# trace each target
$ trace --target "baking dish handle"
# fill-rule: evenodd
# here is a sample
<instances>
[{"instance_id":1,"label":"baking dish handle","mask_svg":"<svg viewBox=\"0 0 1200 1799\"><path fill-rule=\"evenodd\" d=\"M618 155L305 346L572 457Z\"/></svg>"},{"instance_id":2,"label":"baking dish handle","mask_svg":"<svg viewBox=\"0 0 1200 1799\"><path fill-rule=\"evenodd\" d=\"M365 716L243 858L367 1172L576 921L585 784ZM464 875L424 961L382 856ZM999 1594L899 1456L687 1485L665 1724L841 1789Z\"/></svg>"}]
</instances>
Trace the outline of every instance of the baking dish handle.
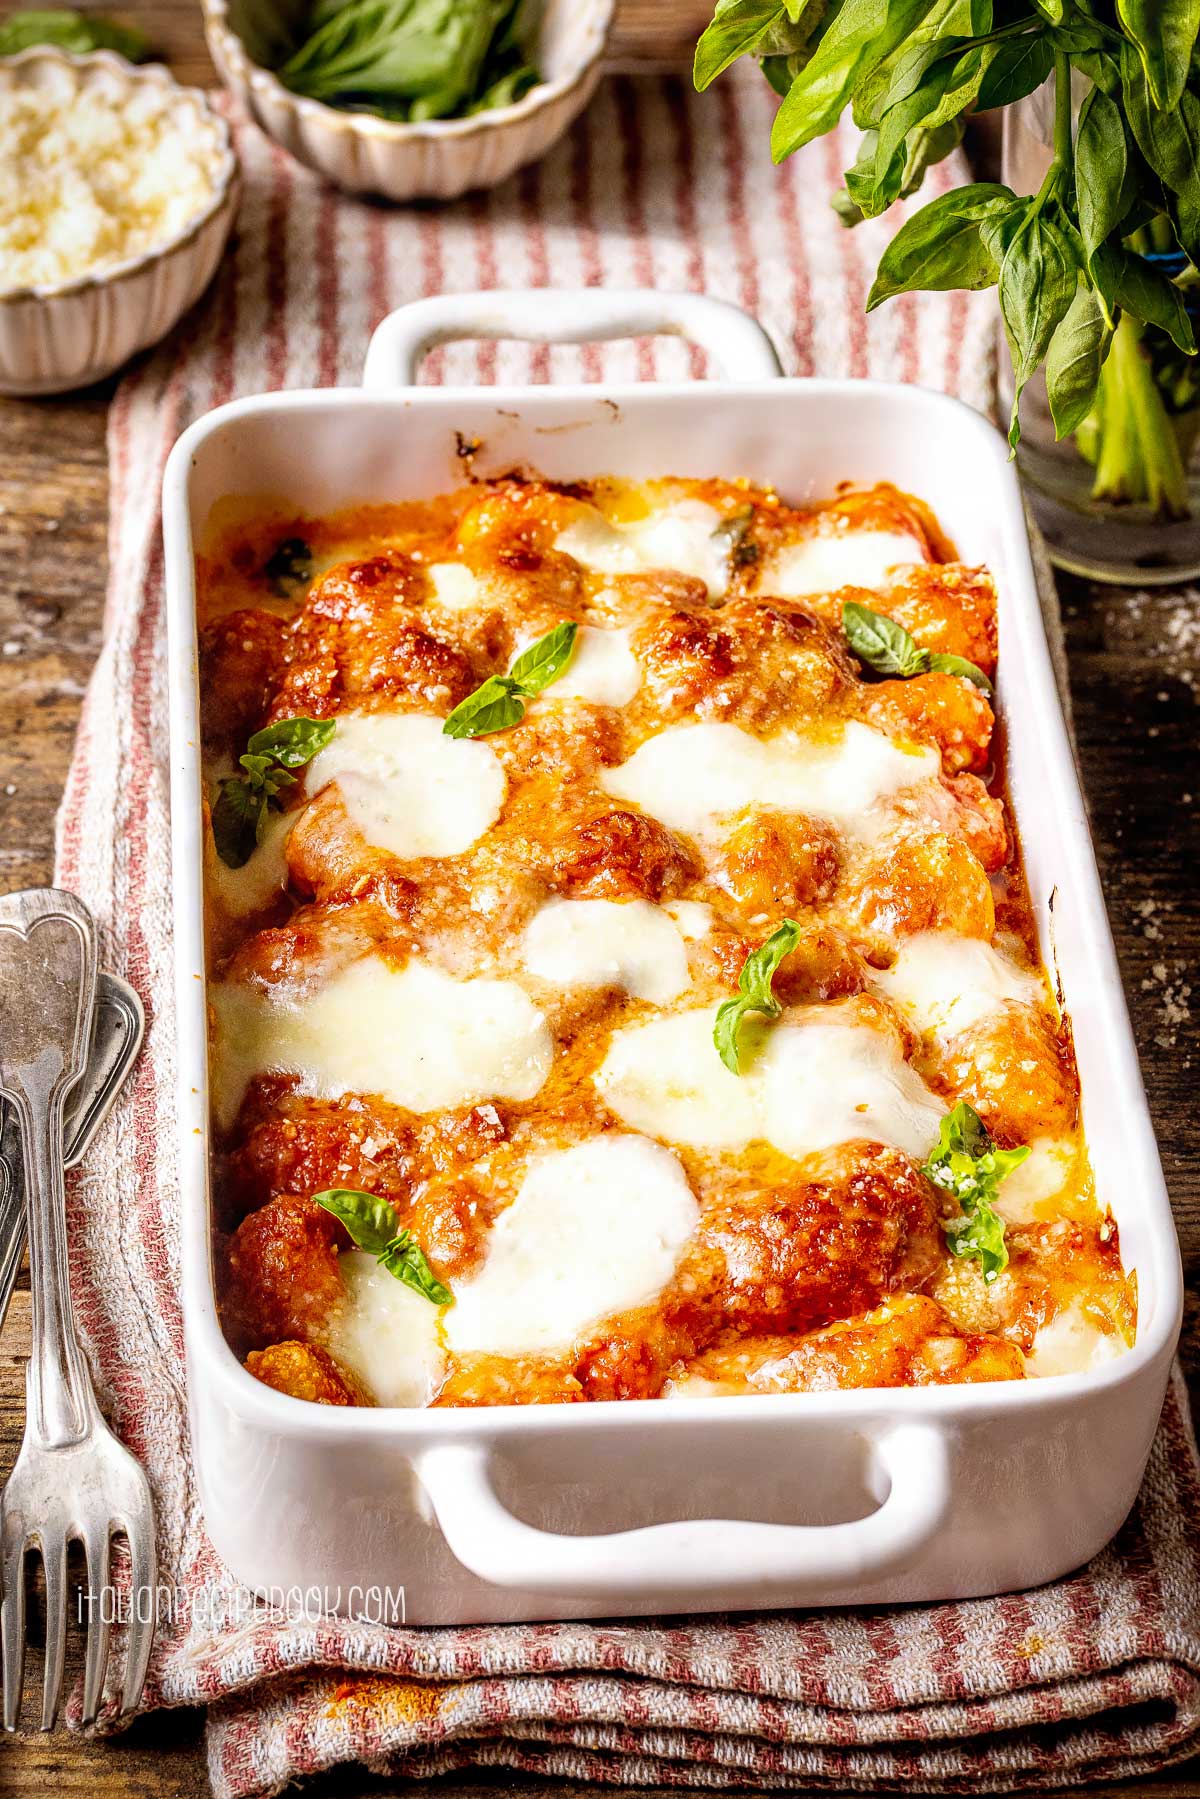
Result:
<instances>
[{"instance_id":1,"label":"baking dish handle","mask_svg":"<svg viewBox=\"0 0 1200 1799\"><path fill-rule=\"evenodd\" d=\"M871 1443L876 1469L888 1491L877 1509L864 1518L830 1525L793 1525L736 1520L684 1520L600 1535L576 1536L541 1530L516 1518L501 1501L491 1479L489 1449L479 1445L451 1445L429 1449L419 1460L419 1475L447 1543L458 1560L480 1578L496 1586L570 1597L617 1600L672 1591L701 1595L735 1588L755 1589L755 1598L791 1604L815 1601L835 1588L841 1592L906 1567L941 1527L950 1500L949 1459L944 1433L928 1424L899 1425Z\"/></svg>"},{"instance_id":2,"label":"baking dish handle","mask_svg":"<svg viewBox=\"0 0 1200 1799\"><path fill-rule=\"evenodd\" d=\"M737 381L762 381L778 377L783 372L768 334L749 314L729 302L689 292L587 288L575 290L493 290L442 295L414 301L395 310L382 321L372 336L364 367L363 384L366 389L387 390L414 385L420 361L433 346L458 339L503 338L552 343L571 343L663 334L681 336L702 346L723 377Z\"/></svg>"}]
</instances>

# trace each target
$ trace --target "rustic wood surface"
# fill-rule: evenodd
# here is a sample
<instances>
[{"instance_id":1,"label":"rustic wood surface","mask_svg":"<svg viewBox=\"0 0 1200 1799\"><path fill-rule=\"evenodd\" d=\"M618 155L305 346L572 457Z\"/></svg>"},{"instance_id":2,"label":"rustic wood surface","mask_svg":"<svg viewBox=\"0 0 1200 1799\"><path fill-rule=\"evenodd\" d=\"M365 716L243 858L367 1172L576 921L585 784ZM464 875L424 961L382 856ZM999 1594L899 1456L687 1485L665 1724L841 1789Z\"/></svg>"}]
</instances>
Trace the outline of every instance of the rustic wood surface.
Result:
<instances>
[{"instance_id":1,"label":"rustic wood surface","mask_svg":"<svg viewBox=\"0 0 1200 1799\"><path fill-rule=\"evenodd\" d=\"M1194 970L1200 964L1198 695L1200 691L1200 592L1185 588L1135 594L1064 578L1061 587L1080 757L1114 932L1189 1272L1200 1270L1200 1110L1194 1103L1198 1041L1192 1014ZM104 425L110 385L80 395L29 403L0 400L0 891L43 882L51 878L54 815L67 767L81 695L99 645L107 526ZM152 1799L198 1799L208 1791L197 1712L146 1719L114 1744L89 1743L63 1734L0 1740L0 1795L127 1794ZM687 57L708 0L621 0L613 59L624 66L676 66ZM203 83L212 79L194 0L144 0L116 15L142 25L182 79ZM0 1347L0 1478L10 1467L21 1433L29 1322L28 1293L18 1291ZM306 1790L343 1799L398 1790L400 1784L352 1770L334 1773ZM1090 1789L1105 1795L1151 1793L1158 1799L1200 1799L1200 1774ZM458 1799L481 1799L500 1788L510 1797L550 1790L500 1779L435 1783Z\"/></svg>"}]
</instances>

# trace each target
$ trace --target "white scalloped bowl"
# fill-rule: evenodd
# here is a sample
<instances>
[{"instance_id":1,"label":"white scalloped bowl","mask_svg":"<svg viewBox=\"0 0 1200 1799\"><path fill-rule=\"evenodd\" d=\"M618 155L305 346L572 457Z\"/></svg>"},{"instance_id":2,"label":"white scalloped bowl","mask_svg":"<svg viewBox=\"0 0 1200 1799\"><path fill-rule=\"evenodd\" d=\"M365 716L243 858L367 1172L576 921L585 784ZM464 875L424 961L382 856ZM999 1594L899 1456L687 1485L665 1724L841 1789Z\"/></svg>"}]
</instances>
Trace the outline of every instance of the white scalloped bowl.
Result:
<instances>
[{"instance_id":1,"label":"white scalloped bowl","mask_svg":"<svg viewBox=\"0 0 1200 1799\"><path fill-rule=\"evenodd\" d=\"M128 259L67 280L0 293L0 394L34 396L68 391L91 384L118 369L136 353L159 341L204 292L216 270L236 212L239 189L237 163L227 125L200 91L181 87L161 64L135 67L107 50L76 56L51 47L35 47L0 61L0 100L21 88L47 89L83 104L93 91L120 97L141 86L153 86L170 98L172 123L181 131L210 138L219 154L210 200L187 224L161 244Z\"/></svg>"},{"instance_id":2,"label":"white scalloped bowl","mask_svg":"<svg viewBox=\"0 0 1200 1799\"><path fill-rule=\"evenodd\" d=\"M545 0L539 39L539 64L546 78L515 104L464 118L405 123L342 110L290 93L268 66L281 59L293 37L292 24L301 12L300 0L271 5L268 0L203 0L206 34L211 56L225 84L237 95L263 130L295 157L347 191L376 194L395 201L454 198L470 190L494 186L518 168L539 158L569 127L594 93L615 10L615 0Z\"/></svg>"}]
</instances>

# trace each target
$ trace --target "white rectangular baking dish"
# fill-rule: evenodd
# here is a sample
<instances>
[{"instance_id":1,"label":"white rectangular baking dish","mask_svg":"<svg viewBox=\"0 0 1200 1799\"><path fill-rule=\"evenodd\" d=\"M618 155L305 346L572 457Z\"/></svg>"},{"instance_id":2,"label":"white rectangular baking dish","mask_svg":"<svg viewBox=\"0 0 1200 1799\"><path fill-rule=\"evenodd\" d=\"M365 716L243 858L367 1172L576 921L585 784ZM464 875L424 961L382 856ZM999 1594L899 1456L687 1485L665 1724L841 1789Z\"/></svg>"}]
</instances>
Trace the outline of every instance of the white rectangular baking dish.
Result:
<instances>
[{"instance_id":1,"label":"white rectangular baking dish","mask_svg":"<svg viewBox=\"0 0 1200 1799\"><path fill-rule=\"evenodd\" d=\"M178 1142L184 1205L184 1289L192 1431L207 1525L220 1555L251 1588L318 1588L352 1610L356 1590L402 1587L408 1622L439 1623L941 1599L1018 1589L1061 1575L1097 1552L1132 1506L1157 1421L1180 1319L1181 1277L1173 1223L1145 1102L1077 779L1048 657L1016 476L993 427L960 403L919 388L784 378L760 327L732 307L692 296L594 291L450 296L402 308L378 328L360 389L257 396L219 408L189 429L172 452L165 479L179 1055ZM211 1270L199 747L193 557L219 499L257 497L317 515L355 502L429 496L461 484L460 438L479 439L478 473L526 465L555 478L745 475L797 499L828 494L837 480L890 481L928 501L965 561L991 567L1000 595L999 709L1007 727L1010 785L1045 954L1056 969L1074 1026L1097 1193L1118 1219L1125 1265L1137 1272L1139 1311L1136 1347L1095 1372L990 1386L444 1411L339 1409L304 1404L265 1388L240 1367L218 1329ZM690 385L466 390L414 387L418 359L434 341L480 335L575 341L666 330L700 340L725 378Z\"/></svg>"}]
</instances>

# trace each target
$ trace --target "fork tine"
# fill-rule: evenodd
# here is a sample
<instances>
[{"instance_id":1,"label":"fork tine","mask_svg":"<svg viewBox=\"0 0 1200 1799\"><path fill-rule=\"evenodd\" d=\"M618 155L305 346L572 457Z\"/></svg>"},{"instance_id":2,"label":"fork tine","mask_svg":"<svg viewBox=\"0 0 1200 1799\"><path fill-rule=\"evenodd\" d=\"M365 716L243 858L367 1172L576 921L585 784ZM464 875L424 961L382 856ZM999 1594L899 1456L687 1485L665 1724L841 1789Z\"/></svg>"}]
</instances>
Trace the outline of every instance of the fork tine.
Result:
<instances>
[{"instance_id":1,"label":"fork tine","mask_svg":"<svg viewBox=\"0 0 1200 1799\"><path fill-rule=\"evenodd\" d=\"M41 1729L50 1732L54 1727L60 1703L64 1671L67 1598L66 1594L67 1550L65 1535L59 1533L48 1544L43 1537L41 1548L45 1582L46 1614L42 1715Z\"/></svg>"},{"instance_id":2,"label":"fork tine","mask_svg":"<svg viewBox=\"0 0 1200 1799\"><path fill-rule=\"evenodd\" d=\"M110 1637L110 1615L107 1608L109 1576L109 1537L107 1528L99 1532L93 1527L85 1532L84 1543L87 1565L88 1591L88 1627L85 1666L82 1722L86 1727L94 1723L102 1697Z\"/></svg>"},{"instance_id":3,"label":"fork tine","mask_svg":"<svg viewBox=\"0 0 1200 1799\"><path fill-rule=\"evenodd\" d=\"M23 1688L25 1632L25 1538L10 1526L4 1530L3 1553L3 1601L0 1607L0 1656L2 1663L4 1707L3 1720L5 1731L14 1732L18 1728Z\"/></svg>"},{"instance_id":4,"label":"fork tine","mask_svg":"<svg viewBox=\"0 0 1200 1799\"><path fill-rule=\"evenodd\" d=\"M126 1713L136 1709L142 1695L155 1631L155 1593L157 1581L157 1560L153 1518L152 1514L127 1520L124 1525L131 1556L131 1615L127 1645L125 1679L121 1699L121 1711Z\"/></svg>"}]
</instances>

